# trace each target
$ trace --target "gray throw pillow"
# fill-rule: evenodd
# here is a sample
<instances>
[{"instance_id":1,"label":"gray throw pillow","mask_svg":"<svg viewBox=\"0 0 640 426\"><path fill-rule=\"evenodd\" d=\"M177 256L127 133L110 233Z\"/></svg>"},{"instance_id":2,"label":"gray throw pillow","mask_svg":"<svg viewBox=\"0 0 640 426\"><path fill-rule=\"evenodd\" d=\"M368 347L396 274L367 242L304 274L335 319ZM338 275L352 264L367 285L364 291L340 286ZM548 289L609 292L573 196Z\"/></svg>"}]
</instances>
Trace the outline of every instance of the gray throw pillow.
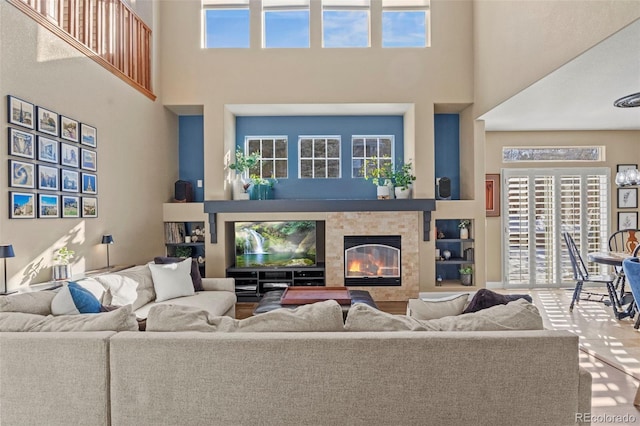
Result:
<instances>
[{"instance_id":1,"label":"gray throw pillow","mask_svg":"<svg viewBox=\"0 0 640 426\"><path fill-rule=\"evenodd\" d=\"M424 320L436 319L448 316L454 316L462 314L468 299L469 294L467 293L438 299L410 299L408 302L408 306L411 316L417 319Z\"/></svg>"},{"instance_id":2,"label":"gray throw pillow","mask_svg":"<svg viewBox=\"0 0 640 426\"><path fill-rule=\"evenodd\" d=\"M8 295L9 296L0 297L0 312L19 312L40 315L47 315L51 314L51 303L56 294L54 291L33 291L35 292L20 293Z\"/></svg>"}]
</instances>

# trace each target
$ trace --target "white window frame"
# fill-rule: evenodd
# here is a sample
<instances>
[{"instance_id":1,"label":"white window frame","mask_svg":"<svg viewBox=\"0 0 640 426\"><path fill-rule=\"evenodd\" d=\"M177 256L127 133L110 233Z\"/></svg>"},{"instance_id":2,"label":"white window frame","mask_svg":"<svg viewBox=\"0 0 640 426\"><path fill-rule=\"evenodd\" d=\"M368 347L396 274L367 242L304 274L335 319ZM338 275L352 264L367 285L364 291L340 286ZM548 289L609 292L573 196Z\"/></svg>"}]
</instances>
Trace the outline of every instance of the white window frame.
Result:
<instances>
[{"instance_id":1,"label":"white window frame","mask_svg":"<svg viewBox=\"0 0 640 426\"><path fill-rule=\"evenodd\" d=\"M385 160L386 158L378 155L371 157L366 156L366 139L377 139L377 150L379 153L380 139L390 139L391 143L391 154L390 158L392 166L392 168L395 163L395 135L352 135L351 140L351 178L366 178L366 167L364 167L364 176L360 176L354 175L354 161L359 159L363 161L363 164L366 164L367 160L371 160L375 158L378 162L378 167L381 160ZM354 139L365 139L364 157L356 157L354 154Z\"/></svg>"},{"instance_id":2,"label":"white window frame","mask_svg":"<svg viewBox=\"0 0 640 426\"><path fill-rule=\"evenodd\" d=\"M201 47L204 49L224 49L230 47L207 47L207 21L206 16L208 10L244 10L248 11L250 16L249 3L250 0L202 0L201 26L202 30L201 35ZM249 26L248 30L249 41L251 44L251 18L249 15ZM251 47L249 46L245 47L232 47L235 49L243 49Z\"/></svg>"},{"instance_id":3,"label":"white window frame","mask_svg":"<svg viewBox=\"0 0 640 426\"><path fill-rule=\"evenodd\" d=\"M273 48L278 49L284 48L285 49L307 49L311 47L311 30L313 17L311 15L310 0L262 0L262 48L271 49ZM268 47L266 37L267 28L266 21L266 15L270 12L294 12L297 11L308 11L309 15L309 21L308 46L304 47Z\"/></svg>"},{"instance_id":4,"label":"white window frame","mask_svg":"<svg viewBox=\"0 0 640 426\"><path fill-rule=\"evenodd\" d=\"M260 152L259 150L260 158L257 167L259 171L259 178L267 178L284 179L288 178L288 168L289 163L288 154L288 136L284 135L279 135L273 136L270 135L266 136L245 136L244 151L247 156L256 151L249 152L249 145L250 141L260 140ZM277 140L284 140L286 147L287 157L275 157L276 152L275 145ZM263 141L273 141L274 149L273 148L274 157L263 158ZM286 176L276 176L276 161L286 161L287 166L286 168ZM272 164L273 176L263 176L263 165L267 162L271 162ZM251 173L253 169L249 171L250 177L252 173Z\"/></svg>"},{"instance_id":5,"label":"white window frame","mask_svg":"<svg viewBox=\"0 0 640 426\"><path fill-rule=\"evenodd\" d=\"M322 47L330 49L338 48L345 48L349 49L360 48L369 48L371 45L371 23L370 0L322 0L322 15L321 19L322 25ZM344 47L336 46L325 46L325 25L324 12L326 11L339 12L344 12L367 11L367 46L348 46Z\"/></svg>"},{"instance_id":6,"label":"white window frame","mask_svg":"<svg viewBox=\"0 0 640 426\"><path fill-rule=\"evenodd\" d=\"M576 162L580 163L589 162L601 162L606 160L606 150L605 146L554 146L506 146L502 148L502 163L515 163L532 162L536 163L545 162L556 162L560 161L565 162ZM524 158L519 158L513 159L507 158L507 150L526 151L543 151L547 150L558 154L562 158L552 157L545 158L541 155L534 159ZM581 159L571 158L570 151L585 150L594 150L597 155L593 158Z\"/></svg>"},{"instance_id":7,"label":"white window frame","mask_svg":"<svg viewBox=\"0 0 640 426\"><path fill-rule=\"evenodd\" d=\"M381 34L381 46L386 49L392 49L403 48L416 49L431 47L431 27L430 4L430 0L382 0L382 10L380 34ZM382 21L385 13L396 13L400 12L425 12L425 46L384 46L384 30L382 25Z\"/></svg>"},{"instance_id":8,"label":"white window frame","mask_svg":"<svg viewBox=\"0 0 640 426\"><path fill-rule=\"evenodd\" d=\"M342 143L340 135L329 135L325 136L321 135L300 135L298 138L298 179L339 179L342 177L341 170L342 166L341 155L341 150L340 148ZM315 146L316 141L323 140L327 142L330 138L338 141L339 148L338 153L338 157L327 157L327 151L325 144L325 157L316 157ZM324 160L325 164L325 176L315 176L315 167L312 167L312 177L302 177L302 160L312 160L313 163L320 160ZM312 157L302 157L302 139L308 139L312 140ZM338 160L338 176L328 176L328 169L327 165L329 160Z\"/></svg>"}]
</instances>

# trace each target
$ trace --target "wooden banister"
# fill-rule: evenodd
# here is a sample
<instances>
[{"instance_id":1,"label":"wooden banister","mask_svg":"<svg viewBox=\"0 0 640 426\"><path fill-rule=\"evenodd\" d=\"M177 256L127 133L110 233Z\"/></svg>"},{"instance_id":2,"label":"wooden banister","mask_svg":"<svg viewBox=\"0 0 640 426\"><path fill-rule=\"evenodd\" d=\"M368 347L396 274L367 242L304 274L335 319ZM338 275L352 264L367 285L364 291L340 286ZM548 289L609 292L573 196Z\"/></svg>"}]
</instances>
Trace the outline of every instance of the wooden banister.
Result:
<instances>
[{"instance_id":1,"label":"wooden banister","mask_svg":"<svg viewBox=\"0 0 640 426\"><path fill-rule=\"evenodd\" d=\"M151 29L121 0L6 0L11 4L90 58L104 67L152 100L156 99L151 86Z\"/></svg>"}]
</instances>

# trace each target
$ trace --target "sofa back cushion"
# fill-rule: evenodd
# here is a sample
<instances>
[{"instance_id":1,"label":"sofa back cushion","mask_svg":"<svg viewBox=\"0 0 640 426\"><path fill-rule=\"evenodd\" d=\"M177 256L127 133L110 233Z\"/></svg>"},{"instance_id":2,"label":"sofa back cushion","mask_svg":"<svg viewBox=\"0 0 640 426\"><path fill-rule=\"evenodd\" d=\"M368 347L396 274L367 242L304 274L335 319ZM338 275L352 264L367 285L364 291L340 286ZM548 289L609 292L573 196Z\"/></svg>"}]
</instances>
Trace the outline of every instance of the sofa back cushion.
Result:
<instances>
[{"instance_id":1,"label":"sofa back cushion","mask_svg":"<svg viewBox=\"0 0 640 426\"><path fill-rule=\"evenodd\" d=\"M462 314L468 299L469 294L467 293L438 299L410 299L408 302L408 306L411 316L417 319L424 320L436 319L448 316L454 316Z\"/></svg>"},{"instance_id":2,"label":"sofa back cushion","mask_svg":"<svg viewBox=\"0 0 640 426\"><path fill-rule=\"evenodd\" d=\"M127 305L110 312L94 314L66 315L55 316L51 315L47 316L32 314L13 312L0 312L0 332L57 332L80 331L138 331L138 323L132 309L131 305Z\"/></svg>"},{"instance_id":3,"label":"sofa back cushion","mask_svg":"<svg viewBox=\"0 0 640 426\"><path fill-rule=\"evenodd\" d=\"M23 293L12 294L4 297L0 297L0 312L19 312L40 315L47 315L51 314L51 303L57 292L44 290L46 291L38 291Z\"/></svg>"},{"instance_id":4,"label":"sofa back cushion","mask_svg":"<svg viewBox=\"0 0 640 426\"><path fill-rule=\"evenodd\" d=\"M152 275L148 265L141 265L118 272L96 276L95 279L107 288L107 292L103 299L103 304L121 306L132 304L134 310L139 308L154 300L156 297Z\"/></svg>"}]
</instances>

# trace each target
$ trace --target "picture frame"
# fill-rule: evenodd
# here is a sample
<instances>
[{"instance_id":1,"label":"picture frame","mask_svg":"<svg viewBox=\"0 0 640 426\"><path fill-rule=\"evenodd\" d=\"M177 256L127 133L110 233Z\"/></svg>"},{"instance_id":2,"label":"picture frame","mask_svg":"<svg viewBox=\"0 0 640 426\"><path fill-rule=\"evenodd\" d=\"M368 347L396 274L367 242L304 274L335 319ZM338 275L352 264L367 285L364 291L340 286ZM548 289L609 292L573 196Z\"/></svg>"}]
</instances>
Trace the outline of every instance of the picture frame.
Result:
<instances>
[{"instance_id":1,"label":"picture frame","mask_svg":"<svg viewBox=\"0 0 640 426\"><path fill-rule=\"evenodd\" d=\"M80 197L76 196L63 195L61 196L62 218L80 218Z\"/></svg>"},{"instance_id":2,"label":"picture frame","mask_svg":"<svg viewBox=\"0 0 640 426\"><path fill-rule=\"evenodd\" d=\"M7 95L8 105L8 122L19 126L34 130L35 105L31 103L11 95Z\"/></svg>"},{"instance_id":3,"label":"picture frame","mask_svg":"<svg viewBox=\"0 0 640 426\"><path fill-rule=\"evenodd\" d=\"M81 173L82 187L81 193L85 194L97 194L97 175L89 173Z\"/></svg>"},{"instance_id":4,"label":"picture frame","mask_svg":"<svg viewBox=\"0 0 640 426\"><path fill-rule=\"evenodd\" d=\"M38 189L44 190L57 191L59 190L59 169L55 167L48 166L42 165L38 165Z\"/></svg>"},{"instance_id":5,"label":"picture frame","mask_svg":"<svg viewBox=\"0 0 640 426\"><path fill-rule=\"evenodd\" d=\"M82 218L94 218L98 216L98 210L97 201L98 201L96 197L82 197Z\"/></svg>"},{"instance_id":6,"label":"picture frame","mask_svg":"<svg viewBox=\"0 0 640 426\"><path fill-rule=\"evenodd\" d=\"M38 149L37 160L50 163L57 164L59 163L59 141L38 135L37 140Z\"/></svg>"},{"instance_id":7,"label":"picture frame","mask_svg":"<svg viewBox=\"0 0 640 426\"><path fill-rule=\"evenodd\" d=\"M80 123L80 142L81 144L95 148L97 147L97 129L94 127L84 123Z\"/></svg>"},{"instance_id":8,"label":"picture frame","mask_svg":"<svg viewBox=\"0 0 640 426\"><path fill-rule=\"evenodd\" d=\"M35 188L35 164L16 160L9 160L9 187L26 188Z\"/></svg>"},{"instance_id":9,"label":"picture frame","mask_svg":"<svg viewBox=\"0 0 640 426\"><path fill-rule=\"evenodd\" d=\"M617 172L620 172L625 171L629 169L637 169L639 165L635 164L618 164L617 167Z\"/></svg>"},{"instance_id":10,"label":"picture frame","mask_svg":"<svg viewBox=\"0 0 640 426\"><path fill-rule=\"evenodd\" d=\"M58 195L38 194L38 218L59 218L60 200Z\"/></svg>"},{"instance_id":11,"label":"picture frame","mask_svg":"<svg viewBox=\"0 0 640 426\"><path fill-rule=\"evenodd\" d=\"M9 127L9 147L8 151L9 155L32 159L35 157L35 135L31 133L22 131L15 128Z\"/></svg>"},{"instance_id":12,"label":"picture frame","mask_svg":"<svg viewBox=\"0 0 640 426\"><path fill-rule=\"evenodd\" d=\"M618 212L618 230L629 229L638 229L638 212Z\"/></svg>"},{"instance_id":13,"label":"picture frame","mask_svg":"<svg viewBox=\"0 0 640 426\"><path fill-rule=\"evenodd\" d=\"M59 136L59 115L52 111L42 107L38 106L37 109L37 131L43 133L57 137Z\"/></svg>"},{"instance_id":14,"label":"picture frame","mask_svg":"<svg viewBox=\"0 0 640 426\"><path fill-rule=\"evenodd\" d=\"M500 174L485 174L485 193L486 215L488 217L500 217Z\"/></svg>"},{"instance_id":15,"label":"picture frame","mask_svg":"<svg viewBox=\"0 0 640 426\"><path fill-rule=\"evenodd\" d=\"M64 142L60 142L60 164L63 166L78 168L79 166L79 148L76 146Z\"/></svg>"},{"instance_id":16,"label":"picture frame","mask_svg":"<svg viewBox=\"0 0 640 426\"><path fill-rule=\"evenodd\" d=\"M617 188L617 208L619 209L638 208L638 188Z\"/></svg>"},{"instance_id":17,"label":"picture frame","mask_svg":"<svg viewBox=\"0 0 640 426\"><path fill-rule=\"evenodd\" d=\"M61 169L61 175L60 179L61 185L61 191L66 192L73 192L77 193L80 192L80 176L78 171L73 170Z\"/></svg>"},{"instance_id":18,"label":"picture frame","mask_svg":"<svg viewBox=\"0 0 640 426\"><path fill-rule=\"evenodd\" d=\"M10 219L30 219L35 218L35 214L36 210L35 205L35 193L15 192L9 192L9 215Z\"/></svg>"},{"instance_id":19,"label":"picture frame","mask_svg":"<svg viewBox=\"0 0 640 426\"><path fill-rule=\"evenodd\" d=\"M74 142L79 142L79 122L63 115L60 115L60 137L63 139Z\"/></svg>"},{"instance_id":20,"label":"picture frame","mask_svg":"<svg viewBox=\"0 0 640 426\"><path fill-rule=\"evenodd\" d=\"M97 152L92 150L81 148L81 153L80 157L81 159L80 168L86 170L93 171L97 171Z\"/></svg>"}]
</instances>

